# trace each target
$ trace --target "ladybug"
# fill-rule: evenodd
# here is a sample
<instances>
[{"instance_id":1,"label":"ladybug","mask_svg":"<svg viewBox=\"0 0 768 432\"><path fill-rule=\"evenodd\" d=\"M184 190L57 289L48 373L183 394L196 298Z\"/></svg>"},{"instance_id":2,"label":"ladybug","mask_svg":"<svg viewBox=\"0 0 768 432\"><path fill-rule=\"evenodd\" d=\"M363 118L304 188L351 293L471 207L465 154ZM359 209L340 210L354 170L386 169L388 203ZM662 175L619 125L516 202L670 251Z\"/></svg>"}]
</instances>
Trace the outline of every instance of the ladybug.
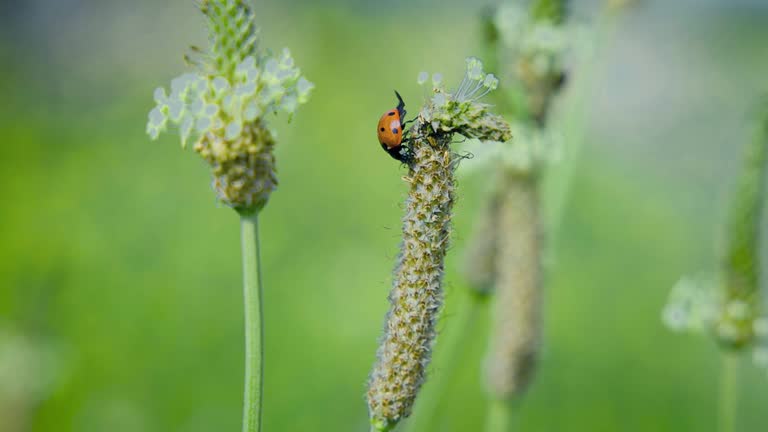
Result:
<instances>
[{"instance_id":1,"label":"ladybug","mask_svg":"<svg viewBox=\"0 0 768 432\"><path fill-rule=\"evenodd\" d=\"M387 111L380 117L377 128L377 137L382 147L390 156L399 161L407 163L408 159L408 149L404 145L404 120L406 113L405 104L399 93L395 91L399 103L396 107Z\"/></svg>"}]
</instances>

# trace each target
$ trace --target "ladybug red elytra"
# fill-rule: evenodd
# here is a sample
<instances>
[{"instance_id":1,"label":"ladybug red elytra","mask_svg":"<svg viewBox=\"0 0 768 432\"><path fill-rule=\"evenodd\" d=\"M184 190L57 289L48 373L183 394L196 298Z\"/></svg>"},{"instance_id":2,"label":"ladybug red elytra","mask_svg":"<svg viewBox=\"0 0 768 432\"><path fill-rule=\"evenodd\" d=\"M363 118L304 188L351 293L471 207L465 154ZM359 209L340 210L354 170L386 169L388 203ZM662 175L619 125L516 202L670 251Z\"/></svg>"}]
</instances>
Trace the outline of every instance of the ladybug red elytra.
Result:
<instances>
[{"instance_id":1,"label":"ladybug red elytra","mask_svg":"<svg viewBox=\"0 0 768 432\"><path fill-rule=\"evenodd\" d=\"M395 108L389 110L382 115L378 123L377 130L378 139L382 147L390 156L399 161L403 162L407 162L408 156L407 148L403 145L404 125L404 120L406 113L404 101L397 91L395 93L399 102Z\"/></svg>"}]
</instances>

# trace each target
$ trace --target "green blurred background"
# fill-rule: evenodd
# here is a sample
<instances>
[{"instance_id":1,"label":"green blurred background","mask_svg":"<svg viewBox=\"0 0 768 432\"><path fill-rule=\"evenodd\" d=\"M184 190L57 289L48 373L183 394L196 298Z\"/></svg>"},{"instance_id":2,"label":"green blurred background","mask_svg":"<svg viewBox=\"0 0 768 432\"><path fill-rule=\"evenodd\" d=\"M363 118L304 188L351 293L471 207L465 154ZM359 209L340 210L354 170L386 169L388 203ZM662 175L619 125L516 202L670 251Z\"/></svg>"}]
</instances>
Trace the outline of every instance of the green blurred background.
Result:
<instances>
[{"instance_id":1,"label":"green blurred background","mask_svg":"<svg viewBox=\"0 0 768 432\"><path fill-rule=\"evenodd\" d=\"M190 44L205 45L204 23L191 0L19 0L0 3L0 353L0 387L21 397L0 399L0 419L18 423L11 432L234 431L240 427L243 355L241 274L237 214L215 203L206 167L193 151L181 151L173 133L151 143L143 131L154 90L184 70L182 55ZM583 140L548 259L545 343L538 376L523 407L520 431L715 431L719 360L717 348L707 338L672 334L659 321L668 291L680 276L715 268L722 222L745 141L752 135L756 97L768 87L768 6L764 1L676 1L646 1L609 17L598 1L574 1L575 18L593 30L594 58L573 76L584 92L568 92L553 114L569 147ZM266 47L289 46L307 77L318 87L290 125L277 118L280 187L262 217L266 328L265 431L366 431L368 424L364 392L386 309L391 270L397 251L405 171L381 151L372 130L381 112L394 104L392 89L397 87L414 113L423 96L414 79L421 70L444 71L449 82L461 74L464 56L480 53L477 18L483 3L451 1L257 1ZM485 316L460 357L460 374L452 380L436 431L479 431L485 409L479 367L485 346ZM481 174L461 178L454 245L449 256L443 333L450 332L465 295L459 261L484 189ZM745 357L741 377L739 431L764 430L768 417L768 377ZM440 375L446 356L439 344L430 373Z\"/></svg>"}]
</instances>

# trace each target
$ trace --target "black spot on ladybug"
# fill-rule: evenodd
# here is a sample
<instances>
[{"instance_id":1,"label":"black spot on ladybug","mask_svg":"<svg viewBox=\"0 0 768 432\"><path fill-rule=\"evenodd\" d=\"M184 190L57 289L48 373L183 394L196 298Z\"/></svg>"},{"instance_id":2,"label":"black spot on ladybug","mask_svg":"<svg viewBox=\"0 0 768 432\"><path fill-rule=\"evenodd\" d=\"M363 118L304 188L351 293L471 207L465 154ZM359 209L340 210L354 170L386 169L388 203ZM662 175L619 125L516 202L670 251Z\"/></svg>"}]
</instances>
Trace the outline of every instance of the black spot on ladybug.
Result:
<instances>
[{"instance_id":1,"label":"black spot on ladybug","mask_svg":"<svg viewBox=\"0 0 768 432\"><path fill-rule=\"evenodd\" d=\"M388 111L388 116L394 116L395 114L395 112L394 111L390 111L389 113Z\"/></svg>"},{"instance_id":2,"label":"black spot on ladybug","mask_svg":"<svg viewBox=\"0 0 768 432\"><path fill-rule=\"evenodd\" d=\"M399 128L393 128L392 131L394 134L397 134L399 130L397 129Z\"/></svg>"},{"instance_id":3,"label":"black spot on ladybug","mask_svg":"<svg viewBox=\"0 0 768 432\"><path fill-rule=\"evenodd\" d=\"M384 130L386 129L382 127L380 130L382 132L386 131Z\"/></svg>"}]
</instances>

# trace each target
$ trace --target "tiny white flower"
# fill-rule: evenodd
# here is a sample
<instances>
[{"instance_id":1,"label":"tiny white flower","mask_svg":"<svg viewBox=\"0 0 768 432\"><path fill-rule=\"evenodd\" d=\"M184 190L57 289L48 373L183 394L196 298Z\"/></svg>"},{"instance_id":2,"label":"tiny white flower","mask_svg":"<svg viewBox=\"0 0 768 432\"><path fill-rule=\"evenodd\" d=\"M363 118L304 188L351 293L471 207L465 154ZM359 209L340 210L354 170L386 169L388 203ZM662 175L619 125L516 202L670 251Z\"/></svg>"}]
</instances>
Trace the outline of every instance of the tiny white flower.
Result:
<instances>
[{"instance_id":1,"label":"tiny white flower","mask_svg":"<svg viewBox=\"0 0 768 432\"><path fill-rule=\"evenodd\" d=\"M204 111L204 115L209 117L213 117L214 116L218 113L219 109L218 105L214 104L207 104L205 107Z\"/></svg>"},{"instance_id":2,"label":"tiny white flower","mask_svg":"<svg viewBox=\"0 0 768 432\"><path fill-rule=\"evenodd\" d=\"M156 107L150 111L149 116L149 124L153 126L158 128L164 125L167 119L165 115L160 108Z\"/></svg>"},{"instance_id":3,"label":"tiny white flower","mask_svg":"<svg viewBox=\"0 0 768 432\"><path fill-rule=\"evenodd\" d=\"M186 90L187 86L191 81L189 74L184 74L180 76L175 78L171 82L171 86L172 96L179 96Z\"/></svg>"},{"instance_id":4,"label":"tiny white flower","mask_svg":"<svg viewBox=\"0 0 768 432\"><path fill-rule=\"evenodd\" d=\"M280 59L280 63L282 67L287 68L293 68L294 64L294 62L289 49L285 46L282 51L282 55Z\"/></svg>"},{"instance_id":5,"label":"tiny white flower","mask_svg":"<svg viewBox=\"0 0 768 432\"><path fill-rule=\"evenodd\" d=\"M242 123L236 120L230 122L226 129L225 134L226 139L233 140L237 138L240 134L242 130Z\"/></svg>"},{"instance_id":6,"label":"tiny white flower","mask_svg":"<svg viewBox=\"0 0 768 432\"><path fill-rule=\"evenodd\" d=\"M483 84L483 86L489 89L490 90L494 90L498 87L499 81L493 74L487 74L485 78Z\"/></svg>"},{"instance_id":7,"label":"tiny white flower","mask_svg":"<svg viewBox=\"0 0 768 432\"><path fill-rule=\"evenodd\" d=\"M149 135L152 140L156 140L159 136L160 131L159 127L156 126L151 124L148 124L146 129L146 133Z\"/></svg>"},{"instance_id":8,"label":"tiny white flower","mask_svg":"<svg viewBox=\"0 0 768 432\"><path fill-rule=\"evenodd\" d=\"M219 76L213 79L212 85L213 89L217 94L221 94L229 90L230 86L229 82L223 77Z\"/></svg>"},{"instance_id":9,"label":"tiny white flower","mask_svg":"<svg viewBox=\"0 0 768 432\"><path fill-rule=\"evenodd\" d=\"M439 92L441 93L436 93L433 98L433 102L435 106L439 108L444 106L445 105L447 101L445 93Z\"/></svg>"},{"instance_id":10,"label":"tiny white flower","mask_svg":"<svg viewBox=\"0 0 768 432\"><path fill-rule=\"evenodd\" d=\"M154 100L158 105L162 105L167 103L168 96L167 96L165 88L161 87L159 87L155 90L154 95Z\"/></svg>"},{"instance_id":11,"label":"tiny white flower","mask_svg":"<svg viewBox=\"0 0 768 432\"><path fill-rule=\"evenodd\" d=\"M203 111L204 107L204 102L203 100L198 98L199 99L195 99L193 103L189 105L189 111L192 115L196 116L200 115Z\"/></svg>"},{"instance_id":12,"label":"tiny white flower","mask_svg":"<svg viewBox=\"0 0 768 432\"><path fill-rule=\"evenodd\" d=\"M169 115L170 119L174 122L180 122L184 111L184 105L182 101L176 100L171 100L168 105Z\"/></svg>"},{"instance_id":13,"label":"tiny white flower","mask_svg":"<svg viewBox=\"0 0 768 432\"><path fill-rule=\"evenodd\" d=\"M281 108L285 111L289 113L294 113L298 106L298 101L296 96L292 95L286 95L281 102Z\"/></svg>"},{"instance_id":14,"label":"tiny white flower","mask_svg":"<svg viewBox=\"0 0 768 432\"><path fill-rule=\"evenodd\" d=\"M243 116L246 121L252 121L256 119L261 113L261 111L257 104L251 101L246 107Z\"/></svg>"},{"instance_id":15,"label":"tiny white flower","mask_svg":"<svg viewBox=\"0 0 768 432\"><path fill-rule=\"evenodd\" d=\"M210 118L205 117L201 117L197 119L196 126L196 130L198 133L202 133L210 129L210 127L212 123Z\"/></svg>"},{"instance_id":16,"label":"tiny white flower","mask_svg":"<svg viewBox=\"0 0 768 432\"><path fill-rule=\"evenodd\" d=\"M241 70L245 71L256 68L256 59L252 56L247 56L238 66L237 68Z\"/></svg>"},{"instance_id":17,"label":"tiny white flower","mask_svg":"<svg viewBox=\"0 0 768 432\"><path fill-rule=\"evenodd\" d=\"M286 92L285 88L279 85L270 85L264 89L261 95L264 102L269 105L277 102L283 97Z\"/></svg>"},{"instance_id":18,"label":"tiny white flower","mask_svg":"<svg viewBox=\"0 0 768 432\"><path fill-rule=\"evenodd\" d=\"M180 126L180 131L182 143L183 148L186 144L186 143L191 133L194 123L194 119L190 116L185 116Z\"/></svg>"},{"instance_id":19,"label":"tiny white flower","mask_svg":"<svg viewBox=\"0 0 768 432\"><path fill-rule=\"evenodd\" d=\"M512 45L519 41L521 33L525 30L528 25L528 17L527 13L520 5L516 4L506 3L499 7L498 11L495 15L494 20L495 27L499 30L502 40L508 45Z\"/></svg>"},{"instance_id":20,"label":"tiny white flower","mask_svg":"<svg viewBox=\"0 0 768 432\"><path fill-rule=\"evenodd\" d=\"M475 57L468 57L467 60L467 69L466 74L469 79L475 81L482 79L483 71L483 65L481 60Z\"/></svg>"},{"instance_id":21,"label":"tiny white flower","mask_svg":"<svg viewBox=\"0 0 768 432\"><path fill-rule=\"evenodd\" d=\"M662 321L668 328L674 331L682 331L690 328L690 311L686 308L679 304L670 304L665 306L662 313Z\"/></svg>"},{"instance_id":22,"label":"tiny white flower","mask_svg":"<svg viewBox=\"0 0 768 432\"><path fill-rule=\"evenodd\" d=\"M249 82L245 84L237 86L235 92L237 96L242 97L249 97L253 96L256 92L256 83Z\"/></svg>"},{"instance_id":23,"label":"tiny white flower","mask_svg":"<svg viewBox=\"0 0 768 432\"><path fill-rule=\"evenodd\" d=\"M443 75L440 73L434 73L432 76L432 81L433 87L438 88L441 86L443 79Z\"/></svg>"},{"instance_id":24,"label":"tiny white flower","mask_svg":"<svg viewBox=\"0 0 768 432\"><path fill-rule=\"evenodd\" d=\"M296 86L296 90L298 98L299 103L303 104L307 102L310 94L311 90L315 87L313 83L307 80L303 76L299 78Z\"/></svg>"},{"instance_id":25,"label":"tiny white flower","mask_svg":"<svg viewBox=\"0 0 768 432\"><path fill-rule=\"evenodd\" d=\"M267 60L264 66L264 79L269 83L273 83L276 81L276 77L279 70L279 64L277 60L273 58Z\"/></svg>"}]
</instances>

